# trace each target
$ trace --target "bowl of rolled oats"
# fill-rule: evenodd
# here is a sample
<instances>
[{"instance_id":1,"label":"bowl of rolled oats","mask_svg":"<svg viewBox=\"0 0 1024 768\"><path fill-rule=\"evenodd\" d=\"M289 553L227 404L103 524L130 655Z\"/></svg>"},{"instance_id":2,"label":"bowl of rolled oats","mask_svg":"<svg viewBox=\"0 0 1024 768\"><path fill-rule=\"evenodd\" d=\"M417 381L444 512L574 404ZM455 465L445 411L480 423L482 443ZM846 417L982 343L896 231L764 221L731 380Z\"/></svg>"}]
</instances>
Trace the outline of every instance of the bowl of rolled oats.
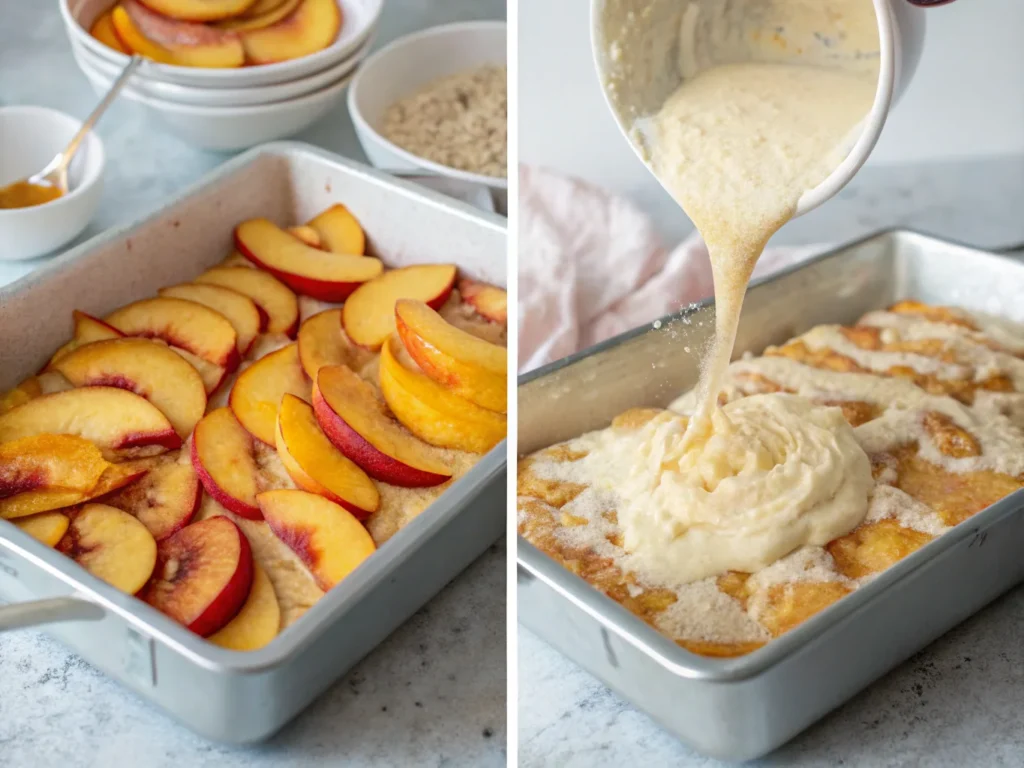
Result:
<instances>
[{"instance_id":1,"label":"bowl of rolled oats","mask_svg":"<svg viewBox=\"0 0 1024 768\"><path fill-rule=\"evenodd\" d=\"M405 173L422 172L486 185L494 189L507 189L507 138L506 23L480 21L458 23L431 28L396 40L366 59L351 83L348 94L348 107L360 142L371 163L381 169Z\"/></svg>"}]
</instances>

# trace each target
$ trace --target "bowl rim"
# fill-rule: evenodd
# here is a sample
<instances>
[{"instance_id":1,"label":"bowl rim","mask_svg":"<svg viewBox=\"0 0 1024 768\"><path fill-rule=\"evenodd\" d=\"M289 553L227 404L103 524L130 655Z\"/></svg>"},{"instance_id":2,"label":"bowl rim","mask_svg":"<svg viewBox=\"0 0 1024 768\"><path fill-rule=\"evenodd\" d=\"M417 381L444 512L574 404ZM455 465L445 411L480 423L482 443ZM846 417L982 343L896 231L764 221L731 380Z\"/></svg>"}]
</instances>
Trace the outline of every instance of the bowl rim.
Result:
<instances>
[{"instance_id":1,"label":"bowl rim","mask_svg":"<svg viewBox=\"0 0 1024 768\"><path fill-rule=\"evenodd\" d=\"M507 58L508 22L499 20L472 20L439 25L420 30L393 40L366 58L357 69L347 95L347 106L358 135L367 135L406 162L416 167L447 177L500 189L508 189L508 176L497 177L456 169L416 155L393 143L378 132L360 112L357 102L360 83L373 67L398 50L422 39L454 33L501 29L505 33ZM506 175L508 172L508 157L506 151Z\"/></svg>"},{"instance_id":2,"label":"bowl rim","mask_svg":"<svg viewBox=\"0 0 1024 768\"><path fill-rule=\"evenodd\" d=\"M330 65L330 61L337 52L340 35L327 47L313 53L294 59L255 66L222 69L179 66L159 63L146 59L138 74L144 77L146 72L162 73L168 76L185 77L196 75L197 80L208 80L207 84L189 87L208 87L231 82L232 77L240 71L250 73L255 69L270 76L308 66L317 72ZM378 26L385 0L357 0L364 5L369 13L366 23L347 44L350 54L343 58L348 58L365 42ZM97 45L104 45L94 39L70 8L70 0L59 0L58 6L68 33L80 38L84 47L99 56L92 48L91 40ZM128 55L109 48L111 62L124 66L129 59ZM300 79L308 73L304 70L295 79ZM324 66L317 69L316 64L326 62ZM109 6L115 5L116 0L110 0Z\"/></svg>"},{"instance_id":3,"label":"bowl rim","mask_svg":"<svg viewBox=\"0 0 1024 768\"><path fill-rule=\"evenodd\" d=\"M103 142L94 130L90 130L86 135L83 147L87 152L95 152L98 159L95 172L91 174L86 173L80 184L70 189L68 193L40 205L24 208L0 209L0 220L46 209L51 211L73 199L83 197L101 182L105 169L106 160ZM43 116L55 122L70 123L73 131L82 127L83 121L62 111L49 107L33 105L0 105L0 118L6 115L20 114Z\"/></svg>"},{"instance_id":4,"label":"bowl rim","mask_svg":"<svg viewBox=\"0 0 1024 768\"><path fill-rule=\"evenodd\" d=\"M132 92L127 98L148 97L186 106L237 108L245 106L264 106L314 93L334 83L336 79L355 72L366 57L376 38L375 30L353 54L325 68L296 79L272 84L217 89L195 86L189 86L161 80L145 80L140 84L129 84L126 89ZM113 81L119 71L114 63L100 59L77 40L71 40L72 54L80 70L89 67L96 75ZM228 104L198 103L181 99L191 99L200 94L211 98L223 96L228 100L255 94L262 91L269 92L263 103L234 105ZM303 86L309 81L316 81L314 88L293 96L277 97L273 91L287 87ZM172 96L165 92L160 95L149 90L186 91ZM112 75L102 71L101 67L109 67Z\"/></svg>"},{"instance_id":5,"label":"bowl rim","mask_svg":"<svg viewBox=\"0 0 1024 768\"><path fill-rule=\"evenodd\" d=\"M350 83L356 75L356 72L347 72L336 81L328 84L310 93L288 99L263 104L234 106L216 106L184 104L153 97L132 94L128 98L152 109L180 114L206 118L259 116L269 110L277 110L283 107L291 108L305 106L309 103L340 91Z\"/></svg>"}]
</instances>

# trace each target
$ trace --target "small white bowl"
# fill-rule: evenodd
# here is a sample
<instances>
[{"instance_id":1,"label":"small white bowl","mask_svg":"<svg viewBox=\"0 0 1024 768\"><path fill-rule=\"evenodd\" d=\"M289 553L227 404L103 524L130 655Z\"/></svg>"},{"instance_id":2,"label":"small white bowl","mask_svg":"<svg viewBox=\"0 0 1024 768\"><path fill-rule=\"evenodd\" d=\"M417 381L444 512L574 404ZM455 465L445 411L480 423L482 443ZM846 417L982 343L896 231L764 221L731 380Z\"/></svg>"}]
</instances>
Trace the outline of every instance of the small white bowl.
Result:
<instances>
[{"instance_id":1,"label":"small white bowl","mask_svg":"<svg viewBox=\"0 0 1024 768\"><path fill-rule=\"evenodd\" d=\"M203 88L240 88L279 84L309 76L352 56L369 38L379 21L383 0L338 0L342 13L342 27L335 42L319 52L297 59L272 64L225 69L185 67L166 65L148 61L137 71L136 78ZM114 4L114 0L60 0L59 7L69 39L97 56L121 69L128 63L128 57L106 46L91 36L88 31L99 16Z\"/></svg>"},{"instance_id":2,"label":"small white bowl","mask_svg":"<svg viewBox=\"0 0 1024 768\"><path fill-rule=\"evenodd\" d=\"M303 130L325 115L341 99L344 89L352 79L352 75L346 75L333 84L311 94L270 104L236 107L216 107L187 105L126 93L125 98L144 104L155 118L165 124L169 130L188 143L199 148L218 151L230 151L248 148L266 142L289 137Z\"/></svg>"},{"instance_id":3,"label":"small white bowl","mask_svg":"<svg viewBox=\"0 0 1024 768\"><path fill-rule=\"evenodd\" d=\"M398 39L367 58L354 77L347 102L360 144L373 165L386 170L421 171L488 186L494 189L507 189L507 179L458 170L415 155L390 142L376 130L388 108L395 102L437 79L472 70L485 65L506 65L507 28L505 22L477 21L438 26Z\"/></svg>"},{"instance_id":4,"label":"small white bowl","mask_svg":"<svg viewBox=\"0 0 1024 768\"><path fill-rule=\"evenodd\" d=\"M304 78L274 85L243 88L199 88L158 81L134 78L121 94L126 97L143 96L186 105L224 107L262 105L295 98L310 94L336 82L352 72L364 58L373 41L371 37L355 54L328 68ZM121 72L121 68L92 54L76 41L72 41L72 54L77 64L97 92L106 92Z\"/></svg>"},{"instance_id":5,"label":"small white bowl","mask_svg":"<svg viewBox=\"0 0 1024 768\"><path fill-rule=\"evenodd\" d=\"M17 209L0 209L0 260L14 261L34 258L56 250L80 234L94 217L102 196L102 183L105 155L101 140L91 131L76 154L70 169L68 194L42 205ZM4 186L39 171L59 152L63 149L81 126L81 121L53 109L31 106L0 107L0 186Z\"/></svg>"}]
</instances>

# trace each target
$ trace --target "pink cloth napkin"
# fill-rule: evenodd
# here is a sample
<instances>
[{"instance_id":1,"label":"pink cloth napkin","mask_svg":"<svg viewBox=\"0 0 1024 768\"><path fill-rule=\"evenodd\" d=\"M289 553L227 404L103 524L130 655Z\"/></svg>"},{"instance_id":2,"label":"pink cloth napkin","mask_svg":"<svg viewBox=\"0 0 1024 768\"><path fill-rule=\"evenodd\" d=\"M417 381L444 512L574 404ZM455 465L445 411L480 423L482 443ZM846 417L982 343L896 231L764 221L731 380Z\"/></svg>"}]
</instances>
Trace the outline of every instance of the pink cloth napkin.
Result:
<instances>
[{"instance_id":1,"label":"pink cloth napkin","mask_svg":"<svg viewBox=\"0 0 1024 768\"><path fill-rule=\"evenodd\" d=\"M696 232L670 251L663 246L650 219L629 202L587 183L538 168L525 166L520 168L519 223L519 371L530 370L713 295L713 282L706 248ZM821 252L821 245L796 248L768 248L759 261L753 275L758 278Z\"/></svg>"}]
</instances>

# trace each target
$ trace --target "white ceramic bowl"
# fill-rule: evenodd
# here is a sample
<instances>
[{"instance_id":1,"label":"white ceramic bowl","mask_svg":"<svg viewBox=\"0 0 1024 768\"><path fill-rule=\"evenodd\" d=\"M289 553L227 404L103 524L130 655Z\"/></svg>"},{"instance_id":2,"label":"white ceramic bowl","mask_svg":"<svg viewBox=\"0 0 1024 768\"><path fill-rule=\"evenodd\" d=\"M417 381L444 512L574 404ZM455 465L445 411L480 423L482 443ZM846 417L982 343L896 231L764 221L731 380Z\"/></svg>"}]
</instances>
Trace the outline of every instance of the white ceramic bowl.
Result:
<instances>
[{"instance_id":1,"label":"white ceramic bowl","mask_svg":"<svg viewBox=\"0 0 1024 768\"><path fill-rule=\"evenodd\" d=\"M316 92L300 97L268 104L236 107L216 107L187 105L126 93L125 98L144 104L153 118L159 120L173 133L193 146L209 150L230 151L248 148L262 143L292 136L314 123L328 112L339 102L353 75L348 75Z\"/></svg>"},{"instance_id":2,"label":"white ceramic bowl","mask_svg":"<svg viewBox=\"0 0 1024 768\"><path fill-rule=\"evenodd\" d=\"M335 83L353 71L363 59L372 43L372 36L351 56L321 71L300 79L274 85L243 88L200 88L134 77L122 93L123 97L148 97L186 105L225 107L248 106L274 103L307 95ZM72 41L72 54L77 64L97 92L106 92L122 71L119 66L96 56L76 41Z\"/></svg>"},{"instance_id":3,"label":"white ceramic bowl","mask_svg":"<svg viewBox=\"0 0 1024 768\"><path fill-rule=\"evenodd\" d=\"M136 78L202 88L241 88L280 84L306 77L349 58L365 43L376 28L384 0L338 0L342 13L342 27L335 42L326 49L298 59L272 64L231 69L215 69L172 66L147 61L138 71ZM88 31L101 13L114 4L114 0L60 0L59 5L68 38L101 59L113 64L119 69L127 65L128 57L104 45L91 36Z\"/></svg>"},{"instance_id":4,"label":"white ceramic bowl","mask_svg":"<svg viewBox=\"0 0 1024 768\"><path fill-rule=\"evenodd\" d=\"M102 183L105 155L101 140L91 131L77 153L70 168L68 194L43 205L18 209L0 209L0 260L24 260L44 255L61 247L82 232L94 217L102 195ZM52 109L30 106L0 107L0 187L40 171L57 153L63 149L81 126L81 121Z\"/></svg>"},{"instance_id":5,"label":"white ceramic bowl","mask_svg":"<svg viewBox=\"0 0 1024 768\"><path fill-rule=\"evenodd\" d=\"M348 107L362 148L374 165L385 170L420 171L485 185L495 189L507 189L507 179L460 171L417 156L397 146L378 133L376 129L389 106L434 80L487 65L506 65L507 28L504 22L478 21L438 26L398 39L367 58L357 71L348 94Z\"/></svg>"}]
</instances>

